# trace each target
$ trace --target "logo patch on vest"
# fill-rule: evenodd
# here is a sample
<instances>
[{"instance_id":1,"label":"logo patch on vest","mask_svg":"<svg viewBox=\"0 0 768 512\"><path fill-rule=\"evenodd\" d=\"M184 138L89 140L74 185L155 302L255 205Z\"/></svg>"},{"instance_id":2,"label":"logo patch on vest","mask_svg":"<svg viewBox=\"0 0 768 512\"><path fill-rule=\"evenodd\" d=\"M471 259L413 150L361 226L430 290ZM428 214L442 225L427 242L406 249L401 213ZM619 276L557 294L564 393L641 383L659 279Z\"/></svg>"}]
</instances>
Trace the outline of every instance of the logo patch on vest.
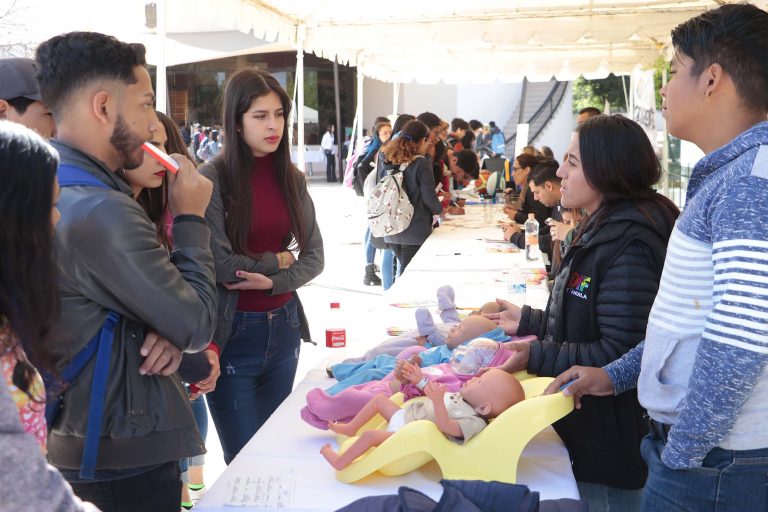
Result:
<instances>
[{"instance_id":1,"label":"logo patch on vest","mask_svg":"<svg viewBox=\"0 0 768 512\"><path fill-rule=\"evenodd\" d=\"M573 271L566 288L566 292L576 297L584 300L588 300L588 292L591 281L591 277Z\"/></svg>"}]
</instances>

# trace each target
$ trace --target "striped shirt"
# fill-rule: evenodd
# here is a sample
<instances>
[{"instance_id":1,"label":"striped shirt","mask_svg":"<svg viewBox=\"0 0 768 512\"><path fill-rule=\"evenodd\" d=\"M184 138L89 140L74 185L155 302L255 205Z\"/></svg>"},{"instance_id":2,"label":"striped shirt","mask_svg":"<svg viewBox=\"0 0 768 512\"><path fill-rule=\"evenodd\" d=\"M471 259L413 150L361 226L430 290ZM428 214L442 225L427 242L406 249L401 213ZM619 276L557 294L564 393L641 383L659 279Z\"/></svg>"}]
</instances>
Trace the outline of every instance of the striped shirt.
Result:
<instances>
[{"instance_id":1,"label":"striped shirt","mask_svg":"<svg viewBox=\"0 0 768 512\"><path fill-rule=\"evenodd\" d=\"M621 359L605 367L618 393L637 385L640 402L655 420L673 425L661 459L671 468L697 467L713 447L744 450L768 447L768 325L768 123L760 123L740 135L727 145L704 157L695 167L688 188L688 201L671 236L659 290L650 315L645 341Z\"/></svg>"}]
</instances>

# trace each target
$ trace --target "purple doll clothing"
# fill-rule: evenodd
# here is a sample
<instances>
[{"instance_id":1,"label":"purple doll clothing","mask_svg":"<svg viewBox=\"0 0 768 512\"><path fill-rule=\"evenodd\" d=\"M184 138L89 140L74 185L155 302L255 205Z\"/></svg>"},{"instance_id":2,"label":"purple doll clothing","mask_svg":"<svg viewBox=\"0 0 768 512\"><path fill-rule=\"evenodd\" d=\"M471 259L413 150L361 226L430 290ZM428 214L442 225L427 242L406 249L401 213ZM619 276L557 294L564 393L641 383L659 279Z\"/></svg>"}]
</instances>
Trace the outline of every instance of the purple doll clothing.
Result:
<instances>
[{"instance_id":1,"label":"purple doll clothing","mask_svg":"<svg viewBox=\"0 0 768 512\"><path fill-rule=\"evenodd\" d=\"M368 382L350 387L333 396L329 395L321 388L315 388L309 391L306 397L307 405L301 409L301 416L304 421L313 426L324 430L328 429L328 421L349 422L376 394L393 395L390 385L395 375L391 373L381 380ZM447 392L458 392L463 383L471 379L475 375L464 375L453 373L450 362L421 369L423 374L430 380L444 385ZM515 352L503 348L496 353L489 366L500 366ZM409 383L400 387L407 400L424 394L416 386ZM520 338L519 341L531 341L535 337ZM409 351L409 355L418 351Z\"/></svg>"}]
</instances>

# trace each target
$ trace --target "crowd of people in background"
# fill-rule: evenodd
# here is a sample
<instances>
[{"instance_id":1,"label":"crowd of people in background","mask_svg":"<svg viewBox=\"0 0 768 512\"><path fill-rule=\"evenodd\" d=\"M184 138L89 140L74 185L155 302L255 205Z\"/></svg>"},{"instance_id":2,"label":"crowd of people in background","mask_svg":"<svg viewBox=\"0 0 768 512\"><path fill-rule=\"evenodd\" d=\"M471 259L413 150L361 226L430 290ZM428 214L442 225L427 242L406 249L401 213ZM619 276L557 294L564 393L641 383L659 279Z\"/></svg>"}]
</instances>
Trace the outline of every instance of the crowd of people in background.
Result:
<instances>
[{"instance_id":1,"label":"crowd of people in background","mask_svg":"<svg viewBox=\"0 0 768 512\"><path fill-rule=\"evenodd\" d=\"M240 69L227 80L220 124L184 127L157 111L144 48L96 32L74 32L54 37L38 46L34 59L0 59L0 365L0 447L6 466L0 477L3 510L174 511L191 505L189 491L200 490L206 425L202 398L205 394L228 464L291 391L302 341L312 341L297 290L324 270L323 242L305 175L291 163L286 121L293 105L278 81L264 70ZM650 140L635 121L583 109L565 155L530 146L513 156L496 122L444 120L432 112L377 118L368 139L347 163L344 180L364 198L383 177L399 172L414 213L404 231L378 238L366 232L364 285L390 287L446 214L462 215L461 191L506 195L504 237L520 245L520 223L530 215L539 220L541 245L551 261L552 290L544 311L499 300L500 312L486 314L509 335L536 335L535 342L509 342L514 354L502 368L556 378L546 391L574 396L576 410L554 424L569 453L581 497L594 510L766 510L765 476L768 471L768 372L768 270L768 202L768 14L752 5L724 5L681 24L673 32L672 79L661 89L663 115L671 134L693 142L707 154L693 171L683 212L654 189L663 172ZM328 181L335 181L335 129L329 125L324 140ZM180 168L170 173L141 149L146 142L170 154ZM382 249L381 278L376 275L375 250Z\"/></svg>"}]
</instances>

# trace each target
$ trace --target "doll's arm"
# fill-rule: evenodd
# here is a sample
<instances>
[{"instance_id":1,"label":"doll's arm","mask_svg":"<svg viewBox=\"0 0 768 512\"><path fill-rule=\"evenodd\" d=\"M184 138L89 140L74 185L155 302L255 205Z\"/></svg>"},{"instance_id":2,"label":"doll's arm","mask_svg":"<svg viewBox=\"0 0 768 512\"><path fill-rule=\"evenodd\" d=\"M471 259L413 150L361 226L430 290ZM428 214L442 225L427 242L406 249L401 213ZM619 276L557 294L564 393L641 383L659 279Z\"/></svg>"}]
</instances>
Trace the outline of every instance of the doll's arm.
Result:
<instances>
[{"instance_id":1,"label":"doll's arm","mask_svg":"<svg viewBox=\"0 0 768 512\"><path fill-rule=\"evenodd\" d=\"M399 379L403 384L410 383L422 389L423 389L423 385L419 387L419 383L425 378L420 367L410 362L401 360L396 363L396 372L399 368L399 375L402 375L403 380ZM395 374L397 377L398 373Z\"/></svg>"},{"instance_id":2,"label":"doll's arm","mask_svg":"<svg viewBox=\"0 0 768 512\"><path fill-rule=\"evenodd\" d=\"M427 397L432 401L435 412L435 423L440 430L445 434L454 438L463 439L463 433L458 422L449 418L443 397L445 393L445 389L442 385L431 381L425 386L424 391Z\"/></svg>"}]
</instances>

